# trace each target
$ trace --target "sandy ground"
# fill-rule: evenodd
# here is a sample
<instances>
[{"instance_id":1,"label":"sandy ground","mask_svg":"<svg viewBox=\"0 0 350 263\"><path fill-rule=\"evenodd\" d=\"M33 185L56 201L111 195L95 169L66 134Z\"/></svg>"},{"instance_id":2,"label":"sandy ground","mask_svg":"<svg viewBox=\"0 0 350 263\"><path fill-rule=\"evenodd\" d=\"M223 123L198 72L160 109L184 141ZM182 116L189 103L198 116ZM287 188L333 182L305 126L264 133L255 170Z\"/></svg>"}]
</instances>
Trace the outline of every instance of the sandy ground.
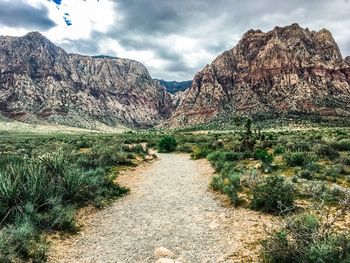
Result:
<instances>
[{"instance_id":1,"label":"sandy ground","mask_svg":"<svg viewBox=\"0 0 350 263\"><path fill-rule=\"evenodd\" d=\"M71 127L62 125L48 124L32 124L14 121L0 121L0 132L16 133L47 134L63 133L67 134L88 133L99 133L103 132L116 133L121 133L127 130L123 128L118 128L102 127L98 130L85 129L81 128Z\"/></svg>"},{"instance_id":2,"label":"sandy ground","mask_svg":"<svg viewBox=\"0 0 350 263\"><path fill-rule=\"evenodd\" d=\"M265 236L265 227L271 227L273 221L272 217L246 209L233 207L224 201L223 197L212 192L208 187L213 171L209 163L205 160L191 161L187 155L177 154L159 154L159 159L153 163L136 168L121 175L117 181L121 184L131 188L130 195L121 198L105 209L93 212L86 216L80 217L84 228L77 235L67 238L60 238L54 239L49 262L155 262L163 263L172 262L258 262L259 240ZM164 252L160 247L170 250Z\"/></svg>"}]
</instances>

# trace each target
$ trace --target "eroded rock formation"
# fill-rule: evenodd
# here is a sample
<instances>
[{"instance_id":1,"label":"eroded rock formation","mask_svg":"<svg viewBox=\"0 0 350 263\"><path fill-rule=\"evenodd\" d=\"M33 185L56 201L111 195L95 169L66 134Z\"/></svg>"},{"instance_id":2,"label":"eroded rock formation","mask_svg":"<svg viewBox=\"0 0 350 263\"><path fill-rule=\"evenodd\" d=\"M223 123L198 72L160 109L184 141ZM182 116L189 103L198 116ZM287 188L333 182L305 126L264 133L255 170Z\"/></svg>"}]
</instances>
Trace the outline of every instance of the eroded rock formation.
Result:
<instances>
[{"instance_id":1,"label":"eroded rock formation","mask_svg":"<svg viewBox=\"0 0 350 263\"><path fill-rule=\"evenodd\" d=\"M141 127L156 125L170 116L173 107L170 96L157 82L152 79L147 70L141 63L135 61L101 56L95 57L83 56L75 54L68 54L37 32L33 32L21 37L0 37L0 113L8 117L28 121L34 121L41 120L74 126L91 127L96 124L101 123L113 126L119 124Z\"/></svg>"},{"instance_id":2,"label":"eroded rock formation","mask_svg":"<svg viewBox=\"0 0 350 263\"><path fill-rule=\"evenodd\" d=\"M194 77L191 88L185 91L181 99L180 104L170 120L170 124L174 126L203 123L219 116L232 115L280 114L297 113L325 116L350 117L350 72L349 57L344 60L337 45L330 32L324 29L317 32L302 28L297 24L285 27L276 27L271 31L265 33L259 30L249 30L234 48L223 53Z\"/></svg>"}]
</instances>

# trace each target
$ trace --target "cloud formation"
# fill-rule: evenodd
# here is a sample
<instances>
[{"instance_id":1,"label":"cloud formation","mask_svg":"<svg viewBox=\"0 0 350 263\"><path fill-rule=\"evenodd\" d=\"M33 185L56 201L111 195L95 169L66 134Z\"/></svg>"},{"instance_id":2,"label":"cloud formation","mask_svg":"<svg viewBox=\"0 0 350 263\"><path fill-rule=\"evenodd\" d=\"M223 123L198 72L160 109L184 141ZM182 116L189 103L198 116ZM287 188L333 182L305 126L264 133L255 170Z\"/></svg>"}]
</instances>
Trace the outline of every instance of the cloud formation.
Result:
<instances>
[{"instance_id":1,"label":"cloud formation","mask_svg":"<svg viewBox=\"0 0 350 263\"><path fill-rule=\"evenodd\" d=\"M50 29L57 25L55 22L49 18L48 13L48 9L45 5L33 6L27 3L23 0L13 1L6 1L2 0L0 3L0 25L9 27L30 29L34 28L45 31Z\"/></svg>"},{"instance_id":2,"label":"cloud formation","mask_svg":"<svg viewBox=\"0 0 350 263\"><path fill-rule=\"evenodd\" d=\"M251 28L266 31L270 30L275 26L284 26L297 22L303 27L307 27L311 30L329 29L338 43L344 56L350 55L350 1L346 0L297 0L293 1L261 0L242 1L238 0L178 0L174 1L154 0L60 0L60 10L56 11L55 3L44 0L21 0L38 8L39 4L45 2L45 6L50 9L48 14L44 11L42 16L55 21L58 26L45 28L45 23L37 25L37 30L43 30L45 35L68 51L91 55L100 54L124 57L140 61L146 65L153 77L171 80L182 80L191 79L193 75L225 50L234 47L244 33ZM0 0L0 17L20 17L20 6L15 4L11 1ZM24 25L0 20L0 35L2 24L15 29ZM67 12L72 23L69 27L62 20L62 12ZM12 8L5 10L1 7L5 3Z\"/></svg>"}]
</instances>

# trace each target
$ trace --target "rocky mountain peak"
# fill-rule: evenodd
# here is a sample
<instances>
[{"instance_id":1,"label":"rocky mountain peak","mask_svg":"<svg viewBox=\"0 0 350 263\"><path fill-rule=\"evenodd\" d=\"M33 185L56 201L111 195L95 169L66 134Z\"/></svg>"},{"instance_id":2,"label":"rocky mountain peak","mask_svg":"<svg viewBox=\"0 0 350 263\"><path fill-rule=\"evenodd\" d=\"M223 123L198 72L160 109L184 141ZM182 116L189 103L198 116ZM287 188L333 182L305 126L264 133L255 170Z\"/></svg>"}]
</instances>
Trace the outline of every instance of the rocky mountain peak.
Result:
<instances>
[{"instance_id":1,"label":"rocky mountain peak","mask_svg":"<svg viewBox=\"0 0 350 263\"><path fill-rule=\"evenodd\" d=\"M0 37L0 95L0 114L21 120L30 121L46 121L74 126L93 128L96 123L109 125L113 126L119 124L130 126L151 126L159 123L165 118L169 117L172 111L172 103L170 95L156 82L152 79L147 69L140 63L136 61L102 56L93 57L67 53L38 32L32 32L22 37Z\"/></svg>"},{"instance_id":2,"label":"rocky mountain peak","mask_svg":"<svg viewBox=\"0 0 350 263\"><path fill-rule=\"evenodd\" d=\"M196 75L189 90L185 91L178 108L170 121L174 125L181 125L203 123L220 116L225 117L235 115L255 116L259 115L296 113L301 114L311 114L325 116L350 116L350 69L348 64L344 62L338 46L330 32L325 29L310 32L310 29L304 29L297 24L284 27L277 27L266 33L259 30L250 30L244 34L242 38L234 48L223 53Z\"/></svg>"}]
</instances>

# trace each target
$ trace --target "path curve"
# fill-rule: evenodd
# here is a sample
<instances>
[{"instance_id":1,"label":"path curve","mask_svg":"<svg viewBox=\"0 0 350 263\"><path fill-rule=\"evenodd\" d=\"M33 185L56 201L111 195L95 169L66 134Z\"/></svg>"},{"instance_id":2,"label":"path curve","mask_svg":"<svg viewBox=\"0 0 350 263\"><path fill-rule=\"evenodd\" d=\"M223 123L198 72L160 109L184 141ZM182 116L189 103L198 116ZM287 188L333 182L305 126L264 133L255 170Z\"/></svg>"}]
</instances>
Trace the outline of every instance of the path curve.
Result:
<instances>
[{"instance_id":1,"label":"path curve","mask_svg":"<svg viewBox=\"0 0 350 263\"><path fill-rule=\"evenodd\" d=\"M160 260L154 254L155 248L164 247L175 253L171 259L183 262L243 262L257 262L258 240L263 234L264 224L269 224L269 218L258 213L244 209L235 209L222 203L208 188L209 181L214 171L205 160L191 161L187 155L177 154L159 154L159 160L142 168L138 168L130 174L122 175L119 182L131 188L130 194L117 200L114 204L94 214L87 219L86 226L78 235L68 240L54 242L53 248L49 258L51 262L76 262L87 263L98 262L109 263L140 262L145 263ZM162 259L157 262L177 262Z\"/></svg>"}]
</instances>

